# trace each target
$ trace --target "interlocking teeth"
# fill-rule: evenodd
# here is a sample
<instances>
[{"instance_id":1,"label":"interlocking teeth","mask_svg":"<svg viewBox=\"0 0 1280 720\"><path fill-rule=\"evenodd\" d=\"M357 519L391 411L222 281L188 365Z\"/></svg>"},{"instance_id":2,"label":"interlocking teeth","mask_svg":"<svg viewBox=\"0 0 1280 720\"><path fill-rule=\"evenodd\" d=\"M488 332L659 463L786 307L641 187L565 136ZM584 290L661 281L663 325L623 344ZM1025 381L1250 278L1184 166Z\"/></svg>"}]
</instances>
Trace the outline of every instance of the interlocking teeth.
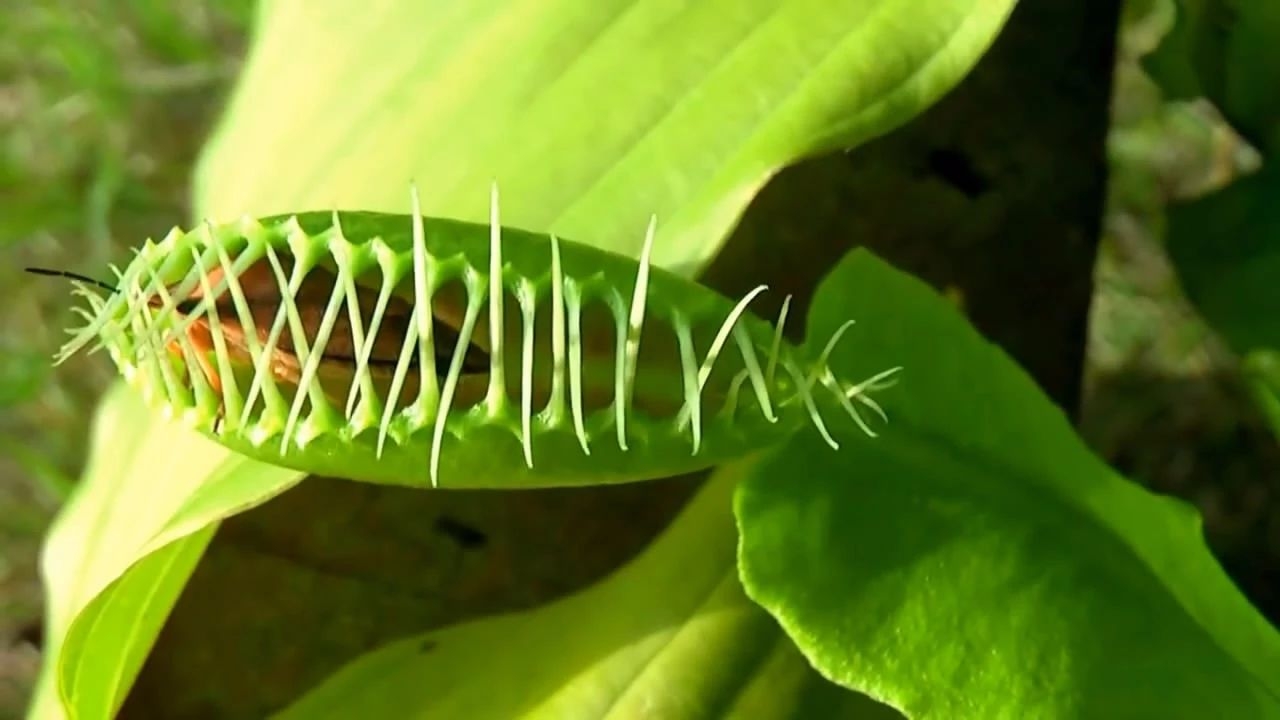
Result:
<instances>
[{"instance_id":1,"label":"interlocking teeth","mask_svg":"<svg viewBox=\"0 0 1280 720\"><path fill-rule=\"evenodd\" d=\"M322 218L317 214L215 227L207 223L190 233L172 232L158 244L147 241L124 271L112 267L118 291L104 298L79 282L75 290L89 305L74 311L86 321L57 354L58 362L87 347L108 346L128 377L140 377L176 414L194 407L200 417L217 416L216 432L237 432L260 443L273 437L282 455L328 431L352 438L375 428L374 456L383 457L390 443L404 445L429 426L431 443L425 458L433 486L438 484L446 433L460 439L477 423L501 425L517 438L525 467L535 467L540 434L570 431L587 457L601 444L601 429L612 425L617 449L629 453L638 439L654 432L676 432L697 457L711 430L731 432L749 411L773 425L783 418L806 418L833 449L839 447L820 412L822 404L842 410L867 435L876 436L858 409L867 408L885 421L885 411L869 395L893 385L901 368L887 370L854 386L840 381L828 366L834 350L854 322L838 327L812 364L798 359L803 353L783 339L792 297L787 295L771 327L747 311L768 287L758 286L731 306L726 302L686 303L655 293L652 261L658 219L649 219L632 282L601 286L605 273L584 278L566 273L566 255L581 269L583 250L549 235L542 276L521 274L530 266L508 261L496 184L491 190L489 223L484 245L487 261L479 264L468 251L448 258L433 254L417 188L411 187L408 248L377 237L350 238L341 212L328 213L329 227L319 233L304 230ZM679 407L655 429L635 413L645 331L656 322L672 333L678 358ZM584 363L600 361L584 357L584 311L587 301L600 301L611 316L616 344L609 378L614 401L606 408L588 410ZM488 385L479 407L461 407L458 395L465 362L487 305ZM433 310L440 288L456 280L466 288L453 354L436 355L442 339ZM387 387L381 389L373 378L375 344L394 328L392 303L412 302ZM321 381L340 322L350 329L350 379L337 399L327 396ZM550 386L543 409L534 404L535 319L550 309ZM298 299L313 267L337 268L327 299ZM738 361L731 378L709 399L707 386L722 358ZM521 329L518 339L508 336L503 304L508 295L516 301ZM507 343L519 356L516 398L509 398ZM358 283L359 268L376 266L382 271L376 293ZM694 329L716 330L700 362ZM243 393L236 367L252 369ZM529 247L519 247L515 256L527 262ZM415 397L402 397L411 384L417 388ZM266 271L249 282L247 271ZM173 355L186 372L178 377Z\"/></svg>"}]
</instances>

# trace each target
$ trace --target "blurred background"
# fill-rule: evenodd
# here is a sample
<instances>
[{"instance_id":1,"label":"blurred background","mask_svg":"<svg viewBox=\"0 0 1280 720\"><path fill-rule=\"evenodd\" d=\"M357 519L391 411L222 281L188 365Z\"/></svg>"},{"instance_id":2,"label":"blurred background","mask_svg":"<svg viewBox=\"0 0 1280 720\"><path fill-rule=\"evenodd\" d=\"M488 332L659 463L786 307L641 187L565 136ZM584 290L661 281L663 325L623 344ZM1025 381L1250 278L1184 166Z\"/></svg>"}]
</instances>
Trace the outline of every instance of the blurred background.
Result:
<instances>
[{"instance_id":1,"label":"blurred background","mask_svg":"<svg viewBox=\"0 0 1280 720\"><path fill-rule=\"evenodd\" d=\"M49 362L71 321L68 284L23 273L23 266L37 265L93 273L147 236L161 237L172 225L188 221L190 167L236 76L253 13L251 0L128 0L29 0L0 8L0 298L0 540L0 718L21 717L38 667L42 602L37 561L42 534L80 475L95 398L115 375L104 356L78 357L56 369ZM1186 303L1162 246L1164 207L1171 199L1192 197L1249 170L1256 160L1206 104L1166 103L1136 61L1157 44L1165 27L1146 2L1129 2L1121 28L1110 136L1111 179L1092 312L1080 432L1100 454L1131 479L1193 501L1203 512L1210 544L1237 581L1273 622L1280 618L1280 446L1263 424L1239 380L1237 361Z\"/></svg>"}]
</instances>

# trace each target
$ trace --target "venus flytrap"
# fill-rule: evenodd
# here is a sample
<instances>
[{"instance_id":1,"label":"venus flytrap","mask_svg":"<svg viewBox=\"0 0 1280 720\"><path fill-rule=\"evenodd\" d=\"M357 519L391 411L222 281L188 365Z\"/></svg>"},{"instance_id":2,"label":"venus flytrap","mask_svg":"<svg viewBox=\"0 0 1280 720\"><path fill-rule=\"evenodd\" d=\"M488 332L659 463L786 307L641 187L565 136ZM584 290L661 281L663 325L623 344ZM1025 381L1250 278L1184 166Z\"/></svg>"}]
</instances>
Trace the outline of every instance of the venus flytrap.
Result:
<instances>
[{"instance_id":1,"label":"venus flytrap","mask_svg":"<svg viewBox=\"0 0 1280 720\"><path fill-rule=\"evenodd\" d=\"M759 287L736 302L650 263L656 223L650 222L639 261L571 241L501 226L495 187L488 226L421 216L415 189L411 215L344 211L303 213L174 231L159 242L147 241L117 278L117 291L101 297L89 283L76 283L90 306L77 312L87 320L60 352L58 362L85 348L106 348L126 379L152 403L233 450L301 471L390 484L499 488L628 482L700 470L780 441L810 422L833 449L839 447L826 427L833 410L874 436L857 406L885 415L870 394L894 384L896 366L856 384L831 372L826 359L851 322L838 329L816 355L783 339L789 297L775 324L751 314L747 306L767 288Z\"/></svg>"}]
</instances>

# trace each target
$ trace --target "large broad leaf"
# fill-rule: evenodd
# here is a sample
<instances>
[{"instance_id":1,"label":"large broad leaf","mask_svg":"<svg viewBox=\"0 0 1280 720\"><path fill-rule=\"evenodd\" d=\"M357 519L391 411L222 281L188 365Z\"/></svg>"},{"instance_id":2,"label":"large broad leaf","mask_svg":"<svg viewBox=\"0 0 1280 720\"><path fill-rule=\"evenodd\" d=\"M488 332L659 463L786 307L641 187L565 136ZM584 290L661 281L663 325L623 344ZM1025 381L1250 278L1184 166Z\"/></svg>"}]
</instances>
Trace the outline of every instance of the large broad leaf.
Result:
<instances>
[{"instance_id":1,"label":"large broad leaf","mask_svg":"<svg viewBox=\"0 0 1280 720\"><path fill-rule=\"evenodd\" d=\"M951 88L985 50L1013 6L1013 0L640 0L561 0L516 4L499 0L470 1L281 0L263 5L261 28L230 110L198 169L197 211L208 217L258 215L333 208L407 211L410 180L421 189L425 214L488 221L488 187L496 180L503 193L503 223L587 241L631 254L638 253L650 214L659 218L655 264L694 272L711 258L750 199L775 171L805 155L856 144L902 123Z\"/></svg>"},{"instance_id":2,"label":"large broad leaf","mask_svg":"<svg viewBox=\"0 0 1280 720\"><path fill-rule=\"evenodd\" d=\"M903 386L883 398L892 423L876 440L849 435L840 453L829 452L810 432L757 466L741 484L736 502L742 538L740 561L747 593L774 614L818 669L833 680L887 702L914 718L1124 717L1129 718L1280 718L1280 636L1234 587L1204 545L1198 515L1184 503L1152 494L1118 476L1086 449L1064 416L1008 358L978 335L942 297L863 251L841 263L818 290L807 330L823 337L849 316L876 317L831 359L833 368L852 377L888 362L905 365Z\"/></svg>"},{"instance_id":3,"label":"large broad leaf","mask_svg":"<svg viewBox=\"0 0 1280 720\"><path fill-rule=\"evenodd\" d=\"M1236 128L1254 144L1272 153L1280 148L1280 95L1276 90L1280 83L1280 3L1269 0L1167 0L1175 5L1174 24L1156 51L1145 60L1146 66L1171 99L1206 97L1216 105Z\"/></svg>"},{"instance_id":4,"label":"large broad leaf","mask_svg":"<svg viewBox=\"0 0 1280 720\"><path fill-rule=\"evenodd\" d=\"M530 612L493 618L405 639L368 654L351 663L278 716L278 720L310 720L364 717L467 718L473 720L528 718L735 718L765 720L780 718L881 719L900 717L889 708L821 679L771 618L743 594L734 563L736 536L730 504L731 493L747 464L720 470L666 532L635 561L586 591Z\"/></svg>"},{"instance_id":5,"label":"large broad leaf","mask_svg":"<svg viewBox=\"0 0 1280 720\"><path fill-rule=\"evenodd\" d=\"M110 717L120 705L166 617L221 518L261 502L295 484L301 474L228 454L224 449L181 426L152 419L142 400L125 386L116 386L105 399L99 412L86 478L49 533L41 560L47 597L45 664L31 714L35 718L79 717L90 718ZM65 698L68 708L61 707L59 695Z\"/></svg>"},{"instance_id":6,"label":"large broad leaf","mask_svg":"<svg viewBox=\"0 0 1280 720\"><path fill-rule=\"evenodd\" d=\"M257 36L232 105L197 172L197 215L221 218L332 208L408 210L408 183L416 181L429 214L484 220L491 180L503 189L503 221L635 253L651 213L661 218L654 260L691 275L712 257L736 218L773 171L807 153L855 144L903 122L951 87L985 50L1014 4L1007 0L723 2L559 0L546 3L280 0L261 4ZM144 413L133 400L118 392L106 400L102 413L122 418L112 442L99 443L71 510L62 518L57 535L91 537L97 548L50 572L50 605L59 609L49 637L54 646L88 618L100 618L50 661L36 706L55 717L68 678L97 695L82 705L88 714L116 705L183 580L199 552L195 541L165 549L163 543L210 532L213 523L291 485L297 476L246 461ZM92 658L100 678L52 671L75 657ZM116 614L92 609L124 590L120 607L133 609L134 627ZM71 593L56 577L74 566L79 576L98 578ZM116 635L95 630L108 617L119 618ZM117 525L137 534L128 542L114 541ZM168 559L146 557L154 551L177 553Z\"/></svg>"}]
</instances>

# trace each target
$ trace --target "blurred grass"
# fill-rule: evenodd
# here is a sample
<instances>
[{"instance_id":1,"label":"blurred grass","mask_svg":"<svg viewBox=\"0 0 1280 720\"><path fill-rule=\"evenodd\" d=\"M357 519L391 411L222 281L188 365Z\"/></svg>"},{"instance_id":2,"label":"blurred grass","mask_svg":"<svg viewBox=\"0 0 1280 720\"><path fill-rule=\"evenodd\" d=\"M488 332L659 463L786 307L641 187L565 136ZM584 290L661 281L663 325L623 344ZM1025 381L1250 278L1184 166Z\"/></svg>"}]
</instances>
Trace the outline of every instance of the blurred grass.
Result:
<instances>
[{"instance_id":1,"label":"blurred grass","mask_svg":"<svg viewBox=\"0 0 1280 720\"><path fill-rule=\"evenodd\" d=\"M188 219L188 170L237 70L253 8L251 0L204 2L191 0L28 0L0 3L0 241L0 286L6 289L0 311L0 718L22 716L37 666L41 603L36 558L42 533L81 470L86 435L96 397L114 376L104 356L76 359L55 370L49 363L71 318L68 284L23 273L23 266L50 266L101 276L107 262L126 260L127 247Z\"/></svg>"},{"instance_id":2,"label":"blurred grass","mask_svg":"<svg viewBox=\"0 0 1280 720\"><path fill-rule=\"evenodd\" d=\"M80 470L87 427L97 395L114 375L104 357L77 358L54 370L48 363L70 318L67 284L22 273L23 266L42 265L99 275L107 262L124 260L126 248L187 220L190 165L238 68L253 7L251 0L37 0L0 6L0 254L0 286L9 289L0 308L0 717L21 717L37 665L40 603L36 558L41 535ZM1163 206L1174 199L1205 191L1248 169L1255 160L1208 108L1196 104L1166 105L1135 63L1163 33L1162 0L1130 0L1116 79L1110 200L1098 269L1082 432L1105 457L1137 480L1198 502L1215 548L1275 619L1280 600L1265 593L1280 582L1280 449L1240 387L1236 362L1185 302L1162 250Z\"/></svg>"}]
</instances>

